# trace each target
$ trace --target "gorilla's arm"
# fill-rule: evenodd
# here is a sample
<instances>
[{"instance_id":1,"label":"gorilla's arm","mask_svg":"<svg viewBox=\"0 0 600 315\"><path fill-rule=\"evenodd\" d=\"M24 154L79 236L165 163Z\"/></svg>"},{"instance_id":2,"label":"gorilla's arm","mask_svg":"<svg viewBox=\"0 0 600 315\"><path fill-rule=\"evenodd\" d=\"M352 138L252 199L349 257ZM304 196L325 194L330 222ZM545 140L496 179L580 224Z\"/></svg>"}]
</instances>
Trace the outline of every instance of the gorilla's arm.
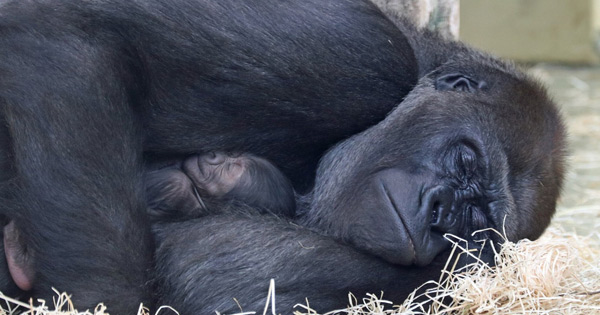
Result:
<instances>
[{"instance_id":1,"label":"gorilla's arm","mask_svg":"<svg viewBox=\"0 0 600 315\"><path fill-rule=\"evenodd\" d=\"M35 273L32 295L51 299L54 294L52 287L64 291L75 293L75 300L89 308L102 300L119 313L135 312L140 302L150 303L146 274L150 266L152 251L150 231L146 219L141 177L141 145L140 126L129 103L136 89L131 83L130 69L126 61L116 61L102 45L73 38L70 44L65 44L57 31L38 38L22 33L17 35L18 42L4 31L11 19L1 15L0 64L2 76L0 80L0 100L9 127L12 144L11 152L16 173L15 184L5 188L2 194L10 196L12 202L2 204L2 213L15 221L24 238L28 251L33 252ZM37 26L42 27L45 21L39 20Z\"/></svg>"},{"instance_id":2,"label":"gorilla's arm","mask_svg":"<svg viewBox=\"0 0 600 315\"><path fill-rule=\"evenodd\" d=\"M264 308L270 279L275 279L277 312L290 315L292 307L308 298L311 307L321 311L346 307L348 291L361 298L366 293L384 292L384 298L399 302L418 285L438 276L445 260L442 256L426 268L399 268L370 255L361 253L350 247L296 225L271 216L244 216L239 214L233 215L221 215L183 222L158 225L154 227L158 245L156 255L157 276L156 283L161 297L160 304L172 305L182 314L232 313L240 311L234 299L240 303L244 311L259 311Z\"/></svg>"}]
</instances>

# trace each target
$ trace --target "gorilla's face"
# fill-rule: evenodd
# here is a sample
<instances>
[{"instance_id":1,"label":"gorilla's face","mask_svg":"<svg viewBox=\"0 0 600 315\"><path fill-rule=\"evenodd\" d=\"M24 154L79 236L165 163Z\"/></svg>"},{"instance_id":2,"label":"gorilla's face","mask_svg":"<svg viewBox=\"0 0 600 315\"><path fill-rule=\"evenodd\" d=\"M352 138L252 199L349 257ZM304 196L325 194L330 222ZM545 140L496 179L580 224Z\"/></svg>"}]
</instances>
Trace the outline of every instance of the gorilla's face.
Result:
<instances>
[{"instance_id":1,"label":"gorilla's face","mask_svg":"<svg viewBox=\"0 0 600 315\"><path fill-rule=\"evenodd\" d=\"M495 80L492 72L484 78L458 73L445 73L424 78L402 103L381 123L335 147L323 159L319 168L313 210L309 217L317 224L344 240L394 263L405 265L426 265L449 245L442 235L450 233L469 239L474 231L491 227L505 233L509 240L538 237L549 223L554 212L563 174L564 131L557 110L540 87L531 85L530 80L501 74L502 80ZM481 233L479 237L495 237L493 233ZM349 189L339 190L342 185Z\"/></svg>"}]
</instances>

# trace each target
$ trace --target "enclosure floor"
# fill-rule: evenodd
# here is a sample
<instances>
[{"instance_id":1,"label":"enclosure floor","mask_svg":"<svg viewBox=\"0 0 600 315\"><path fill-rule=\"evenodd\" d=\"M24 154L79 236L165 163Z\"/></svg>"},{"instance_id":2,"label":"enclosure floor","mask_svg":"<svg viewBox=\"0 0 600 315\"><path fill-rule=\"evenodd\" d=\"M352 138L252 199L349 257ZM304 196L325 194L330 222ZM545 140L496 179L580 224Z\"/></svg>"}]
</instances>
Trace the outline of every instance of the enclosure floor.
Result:
<instances>
[{"instance_id":1,"label":"enclosure floor","mask_svg":"<svg viewBox=\"0 0 600 315\"><path fill-rule=\"evenodd\" d=\"M563 193L559 203L558 212L552 224L563 227L567 231L575 231L579 234L587 235L591 232L600 232L600 67L568 67L548 65L538 65L530 68L530 73L535 76L547 85L551 94L562 110L566 120L569 134L569 154L566 181Z\"/></svg>"}]
</instances>

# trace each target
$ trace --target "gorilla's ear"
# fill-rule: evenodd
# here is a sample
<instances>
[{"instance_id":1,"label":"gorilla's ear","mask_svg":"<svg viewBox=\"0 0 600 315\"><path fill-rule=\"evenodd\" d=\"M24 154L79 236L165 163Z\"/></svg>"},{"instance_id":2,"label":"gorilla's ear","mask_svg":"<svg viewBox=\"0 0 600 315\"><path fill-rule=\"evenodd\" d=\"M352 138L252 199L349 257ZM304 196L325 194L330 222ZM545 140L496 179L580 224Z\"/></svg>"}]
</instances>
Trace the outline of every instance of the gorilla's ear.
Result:
<instances>
[{"instance_id":1,"label":"gorilla's ear","mask_svg":"<svg viewBox=\"0 0 600 315\"><path fill-rule=\"evenodd\" d=\"M438 77L435 82L435 86L436 90L442 91L446 91L450 90L457 91L469 92L473 93L487 86L484 81L478 80L460 73L451 73Z\"/></svg>"}]
</instances>

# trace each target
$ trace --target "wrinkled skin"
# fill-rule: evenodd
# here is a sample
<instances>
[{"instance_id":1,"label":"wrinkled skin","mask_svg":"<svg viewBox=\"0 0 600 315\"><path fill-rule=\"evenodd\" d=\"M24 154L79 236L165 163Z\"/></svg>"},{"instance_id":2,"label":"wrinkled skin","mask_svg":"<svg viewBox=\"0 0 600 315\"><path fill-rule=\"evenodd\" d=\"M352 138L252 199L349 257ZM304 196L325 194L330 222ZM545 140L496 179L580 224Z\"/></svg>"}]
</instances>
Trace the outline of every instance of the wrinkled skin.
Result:
<instances>
[{"instance_id":1,"label":"wrinkled skin","mask_svg":"<svg viewBox=\"0 0 600 315\"><path fill-rule=\"evenodd\" d=\"M0 139L2 175L0 214L14 225L4 233L19 246L5 248L10 278L0 283L16 284L36 298L50 298L52 287L70 292L79 308L91 308L102 300L115 315L136 312L140 300L149 306L156 300L192 314L237 311L233 296L248 308L261 309L269 278L277 279L279 310L287 313L295 303L308 297L321 310L345 305L346 293L385 292L387 297L399 299L425 280L438 273L448 246L440 236L449 231L468 237L473 229L504 226L510 240L539 237L553 215L563 173L564 132L557 112L541 87L512 67L454 42L447 42L430 33L418 31L400 20L390 20L366 0L249 1L51 1L36 2L12 0L0 2ZM243 208L192 221L154 226L155 244L146 213L143 164L212 151L247 152L271 160L305 196L299 202L299 221L291 223ZM33 267L23 266L22 252L31 254ZM148 270L155 267L153 283ZM347 138L326 154L327 149Z\"/></svg>"}]
</instances>

